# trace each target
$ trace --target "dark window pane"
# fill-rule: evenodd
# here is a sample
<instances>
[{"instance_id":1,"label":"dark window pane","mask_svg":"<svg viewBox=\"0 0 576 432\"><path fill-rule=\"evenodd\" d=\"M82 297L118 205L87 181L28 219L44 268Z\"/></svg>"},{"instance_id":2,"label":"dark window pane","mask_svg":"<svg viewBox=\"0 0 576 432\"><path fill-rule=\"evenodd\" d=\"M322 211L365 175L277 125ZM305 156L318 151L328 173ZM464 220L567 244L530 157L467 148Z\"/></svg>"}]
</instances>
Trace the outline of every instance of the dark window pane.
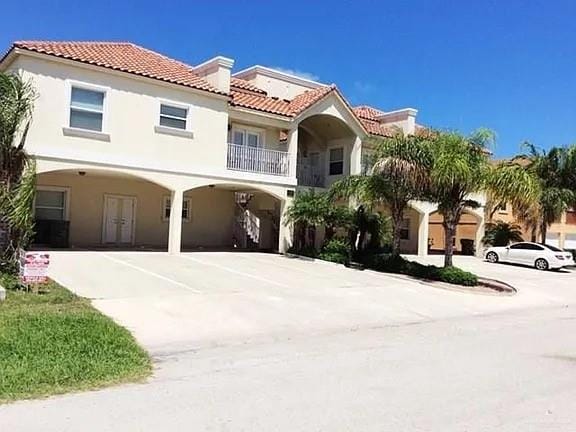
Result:
<instances>
[{"instance_id":1,"label":"dark window pane","mask_svg":"<svg viewBox=\"0 0 576 432\"><path fill-rule=\"evenodd\" d=\"M160 125L163 126L180 129L185 130L186 128L186 120L175 119L173 118L161 116L160 119Z\"/></svg>"},{"instance_id":2,"label":"dark window pane","mask_svg":"<svg viewBox=\"0 0 576 432\"><path fill-rule=\"evenodd\" d=\"M35 208L35 219L40 220L64 220L64 209L46 208Z\"/></svg>"},{"instance_id":3,"label":"dark window pane","mask_svg":"<svg viewBox=\"0 0 576 432\"><path fill-rule=\"evenodd\" d=\"M102 132L102 113L97 113L77 110L75 109L71 109L70 116L70 127L95 131Z\"/></svg>"},{"instance_id":4,"label":"dark window pane","mask_svg":"<svg viewBox=\"0 0 576 432\"><path fill-rule=\"evenodd\" d=\"M343 162L331 162L329 168L329 174L332 175L338 175L343 174Z\"/></svg>"},{"instance_id":5,"label":"dark window pane","mask_svg":"<svg viewBox=\"0 0 576 432\"><path fill-rule=\"evenodd\" d=\"M161 105L161 115L165 115L179 118L184 119L187 117L187 109L183 108L179 108L171 106L165 105Z\"/></svg>"}]
</instances>

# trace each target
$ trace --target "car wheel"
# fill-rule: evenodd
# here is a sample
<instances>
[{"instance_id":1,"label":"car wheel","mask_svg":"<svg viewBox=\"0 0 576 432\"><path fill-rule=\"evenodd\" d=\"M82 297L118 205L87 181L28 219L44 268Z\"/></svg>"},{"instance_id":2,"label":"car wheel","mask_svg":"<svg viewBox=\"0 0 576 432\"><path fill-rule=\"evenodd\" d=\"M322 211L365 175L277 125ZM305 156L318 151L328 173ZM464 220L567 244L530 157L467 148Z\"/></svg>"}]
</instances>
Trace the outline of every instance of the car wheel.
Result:
<instances>
[{"instance_id":1,"label":"car wheel","mask_svg":"<svg viewBox=\"0 0 576 432\"><path fill-rule=\"evenodd\" d=\"M543 271L548 270L549 266L548 262L544 259L542 258L540 258L535 261L535 268Z\"/></svg>"},{"instance_id":2,"label":"car wheel","mask_svg":"<svg viewBox=\"0 0 576 432\"><path fill-rule=\"evenodd\" d=\"M500 260L499 259L498 255L494 252L489 252L486 256L486 260L491 263L496 263Z\"/></svg>"}]
</instances>

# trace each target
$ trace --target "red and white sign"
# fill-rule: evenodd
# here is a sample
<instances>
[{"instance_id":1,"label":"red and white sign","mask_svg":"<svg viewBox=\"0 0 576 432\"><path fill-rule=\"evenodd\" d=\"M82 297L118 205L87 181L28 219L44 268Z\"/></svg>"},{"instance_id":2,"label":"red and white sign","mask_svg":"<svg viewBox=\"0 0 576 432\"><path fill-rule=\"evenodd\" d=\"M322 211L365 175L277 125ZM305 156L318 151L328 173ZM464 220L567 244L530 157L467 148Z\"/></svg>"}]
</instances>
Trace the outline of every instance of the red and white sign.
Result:
<instances>
[{"instance_id":1,"label":"red and white sign","mask_svg":"<svg viewBox=\"0 0 576 432\"><path fill-rule=\"evenodd\" d=\"M47 274L50 261L50 255L46 252L29 252L21 250L20 255L20 278L23 283L43 283L47 282L48 278Z\"/></svg>"}]
</instances>

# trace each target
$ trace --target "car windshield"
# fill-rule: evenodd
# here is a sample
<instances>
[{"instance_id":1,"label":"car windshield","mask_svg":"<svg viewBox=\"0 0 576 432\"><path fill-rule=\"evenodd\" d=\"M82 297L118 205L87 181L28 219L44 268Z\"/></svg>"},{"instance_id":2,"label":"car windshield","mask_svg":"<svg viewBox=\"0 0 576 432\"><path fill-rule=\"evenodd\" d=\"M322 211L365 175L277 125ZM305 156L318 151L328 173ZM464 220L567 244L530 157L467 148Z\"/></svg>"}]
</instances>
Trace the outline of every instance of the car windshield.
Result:
<instances>
[{"instance_id":1,"label":"car windshield","mask_svg":"<svg viewBox=\"0 0 576 432\"><path fill-rule=\"evenodd\" d=\"M541 245L555 252L564 252L563 250L554 246L546 244L543 244Z\"/></svg>"}]
</instances>

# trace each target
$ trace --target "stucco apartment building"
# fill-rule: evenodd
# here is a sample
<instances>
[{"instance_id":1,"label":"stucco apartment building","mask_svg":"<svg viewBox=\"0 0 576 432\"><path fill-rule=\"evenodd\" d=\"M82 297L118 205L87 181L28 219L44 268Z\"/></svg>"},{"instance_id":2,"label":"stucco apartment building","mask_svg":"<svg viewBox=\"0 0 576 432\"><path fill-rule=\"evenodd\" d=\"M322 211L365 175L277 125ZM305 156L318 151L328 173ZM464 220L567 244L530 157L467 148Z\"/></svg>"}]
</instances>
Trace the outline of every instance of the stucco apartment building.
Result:
<instances>
[{"instance_id":1,"label":"stucco apartment building","mask_svg":"<svg viewBox=\"0 0 576 432\"><path fill-rule=\"evenodd\" d=\"M0 69L20 73L35 86L38 94L26 146L37 162L37 194L35 208L39 244L50 247L99 248L163 248L172 253L195 248L252 248L285 252L291 244L291 229L285 222L284 214L298 188L325 188L344 176L361 173L369 148L365 140L372 135L385 136L396 126L408 133L415 133L417 111L409 108L389 112L365 106L352 108L338 88L258 65L233 73L234 60L220 56L192 66L131 43L103 42L15 42L0 61ZM402 245L405 252L424 255L440 245L436 208L430 203L414 202L406 217ZM465 216L471 225L459 229L459 239L467 238L479 243L484 228L482 208Z\"/></svg>"},{"instance_id":2,"label":"stucco apartment building","mask_svg":"<svg viewBox=\"0 0 576 432\"><path fill-rule=\"evenodd\" d=\"M572 209L561 215L560 219L552 224L547 231L546 239L546 243L555 246L565 249L576 250L576 210ZM524 227L516 218L509 204L503 203L495 210L491 220L494 221L502 221L519 225L522 230L523 239L529 241L532 239L532 233Z\"/></svg>"}]
</instances>

